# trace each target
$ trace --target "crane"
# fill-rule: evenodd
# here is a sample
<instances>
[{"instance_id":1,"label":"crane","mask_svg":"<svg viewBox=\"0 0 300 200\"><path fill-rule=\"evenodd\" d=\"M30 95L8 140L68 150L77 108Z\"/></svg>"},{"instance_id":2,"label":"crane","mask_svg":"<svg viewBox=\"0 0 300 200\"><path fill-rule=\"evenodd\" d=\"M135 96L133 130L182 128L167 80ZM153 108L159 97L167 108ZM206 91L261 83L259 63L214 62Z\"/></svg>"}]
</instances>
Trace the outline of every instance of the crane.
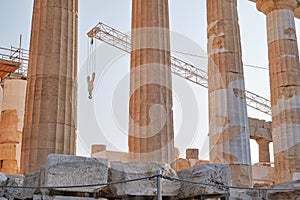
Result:
<instances>
[{"instance_id":1,"label":"crane","mask_svg":"<svg viewBox=\"0 0 300 200\"><path fill-rule=\"evenodd\" d=\"M88 37L97 39L112 46L128 53L130 53L131 49L131 38L130 36L115 29L101 22L100 22L87 33ZM203 87L208 88L208 76L207 72L184 61L171 55L171 72L185 79L190 81ZM271 115L271 101L252 92L245 90L246 102L248 106L266 114Z\"/></svg>"}]
</instances>

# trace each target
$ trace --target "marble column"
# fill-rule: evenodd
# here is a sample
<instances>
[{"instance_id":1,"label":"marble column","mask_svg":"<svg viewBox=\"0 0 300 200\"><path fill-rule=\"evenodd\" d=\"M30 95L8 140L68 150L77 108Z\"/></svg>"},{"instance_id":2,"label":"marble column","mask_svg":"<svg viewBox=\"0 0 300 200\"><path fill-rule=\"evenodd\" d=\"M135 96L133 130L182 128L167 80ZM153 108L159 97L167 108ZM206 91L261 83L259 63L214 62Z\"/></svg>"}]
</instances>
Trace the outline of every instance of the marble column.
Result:
<instances>
[{"instance_id":1,"label":"marble column","mask_svg":"<svg viewBox=\"0 0 300 200\"><path fill-rule=\"evenodd\" d=\"M249 131L247 114L243 68L237 7L237 0L207 0L207 19L208 55L209 59L208 68L208 84L209 106L209 128L210 150L210 162L226 164L232 169L232 184L238 186L252 186L251 163L250 152Z\"/></svg>"},{"instance_id":2,"label":"marble column","mask_svg":"<svg viewBox=\"0 0 300 200\"><path fill-rule=\"evenodd\" d=\"M270 160L269 143L271 142L265 139L257 139L256 142L258 143L259 151L259 162L264 165L270 166Z\"/></svg>"},{"instance_id":3,"label":"marble column","mask_svg":"<svg viewBox=\"0 0 300 200\"><path fill-rule=\"evenodd\" d=\"M130 81L129 128L129 136L128 140L129 150L134 160L152 162L156 161L170 163L174 162L174 143L173 122L172 99L172 86L170 66L170 49L169 26L168 0L132 0L132 37Z\"/></svg>"},{"instance_id":4,"label":"marble column","mask_svg":"<svg viewBox=\"0 0 300 200\"><path fill-rule=\"evenodd\" d=\"M28 77L23 134L22 147L21 172L27 174L37 171L41 166L45 165L48 154L75 154L76 132L77 94L76 86L77 72L77 33L78 15L77 17L78 4L78 0L35 0L34 3L31 32Z\"/></svg>"},{"instance_id":5,"label":"marble column","mask_svg":"<svg viewBox=\"0 0 300 200\"><path fill-rule=\"evenodd\" d=\"M298 47L296 35L296 31L294 17L294 11L298 6L298 2L295 0L258 0L256 5L258 10L266 14L267 22L268 53L269 61L270 90L271 94L272 120L272 133L274 148L274 162L275 166L276 182L283 182L300 179L300 69Z\"/></svg>"}]
</instances>

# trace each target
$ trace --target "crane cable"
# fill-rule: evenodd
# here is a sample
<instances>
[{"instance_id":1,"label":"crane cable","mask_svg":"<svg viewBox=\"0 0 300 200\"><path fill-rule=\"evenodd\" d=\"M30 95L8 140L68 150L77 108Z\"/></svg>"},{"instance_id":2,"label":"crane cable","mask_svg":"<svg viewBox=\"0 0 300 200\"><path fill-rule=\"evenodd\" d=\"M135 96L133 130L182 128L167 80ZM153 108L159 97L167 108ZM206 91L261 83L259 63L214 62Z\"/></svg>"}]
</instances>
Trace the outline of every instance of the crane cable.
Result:
<instances>
[{"instance_id":1,"label":"crane cable","mask_svg":"<svg viewBox=\"0 0 300 200\"><path fill-rule=\"evenodd\" d=\"M89 95L88 98L91 99L93 98L92 93L94 88L95 72L96 59L95 50L96 43L95 43L93 38L90 38L90 41L88 43L88 52L87 69L87 79L88 91Z\"/></svg>"}]
</instances>

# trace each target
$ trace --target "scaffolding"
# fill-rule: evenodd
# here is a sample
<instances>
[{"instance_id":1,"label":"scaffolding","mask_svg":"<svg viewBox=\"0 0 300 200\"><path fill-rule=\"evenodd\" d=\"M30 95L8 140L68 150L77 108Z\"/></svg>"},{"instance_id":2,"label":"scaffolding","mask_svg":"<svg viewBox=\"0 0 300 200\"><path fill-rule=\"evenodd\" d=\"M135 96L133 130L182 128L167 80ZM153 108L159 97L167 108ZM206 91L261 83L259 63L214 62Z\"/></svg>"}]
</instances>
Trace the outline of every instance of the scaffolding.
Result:
<instances>
[{"instance_id":1,"label":"scaffolding","mask_svg":"<svg viewBox=\"0 0 300 200\"><path fill-rule=\"evenodd\" d=\"M19 48L11 46L10 48L0 47L0 77L2 80L6 78L10 78L10 77L26 79L27 77L28 64L29 56L29 51L23 48L19 47Z\"/></svg>"}]
</instances>

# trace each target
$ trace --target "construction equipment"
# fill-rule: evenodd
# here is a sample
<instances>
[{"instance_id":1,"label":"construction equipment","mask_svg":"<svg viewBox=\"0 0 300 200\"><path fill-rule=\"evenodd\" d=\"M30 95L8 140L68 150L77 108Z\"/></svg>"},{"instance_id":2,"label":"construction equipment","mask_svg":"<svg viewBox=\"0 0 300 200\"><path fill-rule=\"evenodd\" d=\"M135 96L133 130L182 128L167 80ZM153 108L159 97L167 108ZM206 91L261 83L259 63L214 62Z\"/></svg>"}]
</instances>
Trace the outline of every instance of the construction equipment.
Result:
<instances>
[{"instance_id":1,"label":"construction equipment","mask_svg":"<svg viewBox=\"0 0 300 200\"><path fill-rule=\"evenodd\" d=\"M131 37L105 24L100 22L93 28L87 33L88 37L97 39L119 49L128 53L130 53L131 47ZM206 88L208 87L208 76L207 72L171 55L171 71L175 74L192 82ZM269 100L254 93L249 91L245 90L246 101L248 106L271 116L271 104Z\"/></svg>"},{"instance_id":2,"label":"construction equipment","mask_svg":"<svg viewBox=\"0 0 300 200\"><path fill-rule=\"evenodd\" d=\"M9 75L15 75L21 78L26 78L27 76L29 54L28 50L21 48L12 47L8 48L0 47L0 77L1 79L5 78Z\"/></svg>"}]
</instances>

